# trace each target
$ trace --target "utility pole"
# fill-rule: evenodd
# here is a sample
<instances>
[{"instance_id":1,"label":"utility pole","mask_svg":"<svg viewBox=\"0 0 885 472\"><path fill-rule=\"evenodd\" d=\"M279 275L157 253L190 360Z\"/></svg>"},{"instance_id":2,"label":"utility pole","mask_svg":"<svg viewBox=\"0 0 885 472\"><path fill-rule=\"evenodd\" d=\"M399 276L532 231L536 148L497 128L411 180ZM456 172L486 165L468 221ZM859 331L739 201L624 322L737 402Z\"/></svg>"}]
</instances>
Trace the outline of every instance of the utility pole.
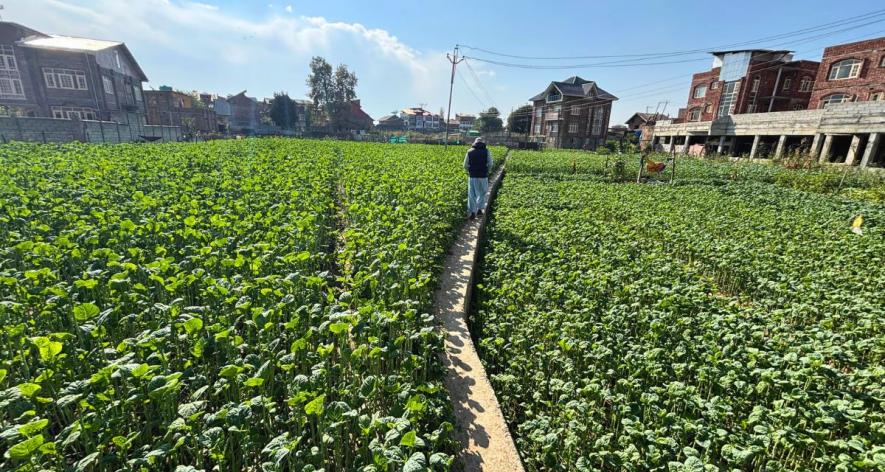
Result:
<instances>
[{"instance_id":1,"label":"utility pole","mask_svg":"<svg viewBox=\"0 0 885 472\"><path fill-rule=\"evenodd\" d=\"M460 60L458 56L459 52L459 48L456 43L452 55L446 54L447 59L452 65L450 83L450 87L448 103L448 108L445 125L445 140L444 149L447 149L449 138L449 124L451 113L451 107L453 88L454 80L456 69L456 65L464 60L463 56Z\"/></svg>"}]
</instances>

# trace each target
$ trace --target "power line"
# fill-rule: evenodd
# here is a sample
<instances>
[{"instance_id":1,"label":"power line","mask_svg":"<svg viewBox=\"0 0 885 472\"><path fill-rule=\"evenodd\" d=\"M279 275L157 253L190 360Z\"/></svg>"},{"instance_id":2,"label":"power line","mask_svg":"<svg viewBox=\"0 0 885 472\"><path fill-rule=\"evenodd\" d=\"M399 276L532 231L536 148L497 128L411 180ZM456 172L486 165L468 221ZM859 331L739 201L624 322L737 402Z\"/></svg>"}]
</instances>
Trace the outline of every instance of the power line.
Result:
<instances>
[{"instance_id":1,"label":"power line","mask_svg":"<svg viewBox=\"0 0 885 472\"><path fill-rule=\"evenodd\" d=\"M615 55L596 55L574 56L545 57L541 56L528 56L503 53L477 47L465 45L459 45L461 47L501 57L530 60L560 60L583 59L623 58L627 57L642 58L668 57L691 54L741 46L790 37L802 35L860 21L865 21L875 17L885 15L885 9L880 9L859 15L793 31L740 42L697 49L654 53L623 54Z\"/></svg>"},{"instance_id":2,"label":"power line","mask_svg":"<svg viewBox=\"0 0 885 472\"><path fill-rule=\"evenodd\" d=\"M632 99L643 98L653 96L663 91L672 90L685 87L681 84L662 88L648 90L636 95L629 97ZM755 70L753 74L775 69L782 66L783 62L779 60L770 60L762 62L762 64L770 63L771 65ZM592 102L579 107L583 108L588 108L594 106L599 103L599 99L591 98L580 99L567 102L570 106L577 103ZM546 104L539 107L543 109L542 113L546 113L552 105ZM857 53L866 52L877 50L876 48L870 48L853 52ZM866 38L869 34L851 40ZM614 91L617 93L627 89ZM811 52L812 49L801 52ZM528 113L520 113L523 115ZM651 83L646 85L655 84ZM884 30L879 32L885 32Z\"/></svg>"},{"instance_id":3,"label":"power line","mask_svg":"<svg viewBox=\"0 0 885 472\"><path fill-rule=\"evenodd\" d=\"M483 84L478 75L471 66L469 61L465 60L464 64L466 65L474 81L478 87L485 96L494 107L499 108L491 96L486 88Z\"/></svg>"}]
</instances>

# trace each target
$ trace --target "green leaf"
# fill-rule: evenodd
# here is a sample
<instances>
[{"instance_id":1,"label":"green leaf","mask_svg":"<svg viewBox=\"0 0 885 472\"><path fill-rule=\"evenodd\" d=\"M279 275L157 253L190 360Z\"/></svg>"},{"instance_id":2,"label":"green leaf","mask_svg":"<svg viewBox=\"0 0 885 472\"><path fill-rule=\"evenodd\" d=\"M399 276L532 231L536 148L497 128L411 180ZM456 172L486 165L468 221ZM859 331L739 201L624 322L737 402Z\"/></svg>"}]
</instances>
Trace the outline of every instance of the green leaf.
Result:
<instances>
[{"instance_id":1,"label":"green leaf","mask_svg":"<svg viewBox=\"0 0 885 472\"><path fill-rule=\"evenodd\" d=\"M23 435L27 437L33 436L36 433L41 431L48 425L49 421L48 419L37 419L39 420L34 420L26 424L18 426L18 432Z\"/></svg>"},{"instance_id":2,"label":"green leaf","mask_svg":"<svg viewBox=\"0 0 885 472\"><path fill-rule=\"evenodd\" d=\"M417 435L415 431L412 430L403 435L400 441L399 445L407 447L415 447Z\"/></svg>"},{"instance_id":3,"label":"green leaf","mask_svg":"<svg viewBox=\"0 0 885 472\"><path fill-rule=\"evenodd\" d=\"M264 384L265 380L263 378L257 377L254 377L247 379L244 383L245 386L250 387L259 387Z\"/></svg>"},{"instance_id":4,"label":"green leaf","mask_svg":"<svg viewBox=\"0 0 885 472\"><path fill-rule=\"evenodd\" d=\"M75 306L73 310L74 316L77 321L86 321L91 319L98 315L100 312L99 308L95 304L91 303L86 303Z\"/></svg>"},{"instance_id":5,"label":"green leaf","mask_svg":"<svg viewBox=\"0 0 885 472\"><path fill-rule=\"evenodd\" d=\"M198 318L191 318L183 323L185 330L188 335L191 335L200 331L203 327L203 323L202 319Z\"/></svg>"},{"instance_id":6,"label":"green leaf","mask_svg":"<svg viewBox=\"0 0 885 472\"><path fill-rule=\"evenodd\" d=\"M419 452L415 452L415 453L411 455L404 465L402 471L403 472L423 472L427 471L427 466L426 459L423 453Z\"/></svg>"},{"instance_id":7,"label":"green leaf","mask_svg":"<svg viewBox=\"0 0 885 472\"><path fill-rule=\"evenodd\" d=\"M17 386L21 395L27 398L33 397L38 391L43 388L38 384L32 383L22 383Z\"/></svg>"},{"instance_id":8,"label":"green leaf","mask_svg":"<svg viewBox=\"0 0 885 472\"><path fill-rule=\"evenodd\" d=\"M51 340L47 337L35 337L30 339L38 348L41 360L45 362L49 362L55 359L55 357L63 350L63 343Z\"/></svg>"},{"instance_id":9,"label":"green leaf","mask_svg":"<svg viewBox=\"0 0 885 472\"><path fill-rule=\"evenodd\" d=\"M184 222L186 226L194 226L196 223L196 218L193 216L189 216L185 218Z\"/></svg>"},{"instance_id":10,"label":"green leaf","mask_svg":"<svg viewBox=\"0 0 885 472\"><path fill-rule=\"evenodd\" d=\"M339 322L337 323L333 323L329 325L329 327L330 331L334 334L339 334L346 331L349 327L350 325L346 323L343 323Z\"/></svg>"},{"instance_id":11,"label":"green leaf","mask_svg":"<svg viewBox=\"0 0 885 472\"><path fill-rule=\"evenodd\" d=\"M226 378L232 379L236 377L244 368L231 364L230 364L221 368L219 372L219 376Z\"/></svg>"},{"instance_id":12,"label":"green leaf","mask_svg":"<svg viewBox=\"0 0 885 472\"><path fill-rule=\"evenodd\" d=\"M5 457L15 460L24 460L28 458L44 444L44 436L41 434L27 439L14 445L5 453Z\"/></svg>"},{"instance_id":13,"label":"green leaf","mask_svg":"<svg viewBox=\"0 0 885 472\"><path fill-rule=\"evenodd\" d=\"M324 406L325 394L323 394L318 396L305 405L304 408L305 413L309 415L314 415L318 416L322 414L324 410Z\"/></svg>"},{"instance_id":14,"label":"green leaf","mask_svg":"<svg viewBox=\"0 0 885 472\"><path fill-rule=\"evenodd\" d=\"M7 373L8 373L6 369L0 369L0 382L1 382L6 379Z\"/></svg>"},{"instance_id":15,"label":"green leaf","mask_svg":"<svg viewBox=\"0 0 885 472\"><path fill-rule=\"evenodd\" d=\"M84 471L88 469L91 465L97 461L100 452L93 452L82 459L75 464L74 471Z\"/></svg>"}]
</instances>

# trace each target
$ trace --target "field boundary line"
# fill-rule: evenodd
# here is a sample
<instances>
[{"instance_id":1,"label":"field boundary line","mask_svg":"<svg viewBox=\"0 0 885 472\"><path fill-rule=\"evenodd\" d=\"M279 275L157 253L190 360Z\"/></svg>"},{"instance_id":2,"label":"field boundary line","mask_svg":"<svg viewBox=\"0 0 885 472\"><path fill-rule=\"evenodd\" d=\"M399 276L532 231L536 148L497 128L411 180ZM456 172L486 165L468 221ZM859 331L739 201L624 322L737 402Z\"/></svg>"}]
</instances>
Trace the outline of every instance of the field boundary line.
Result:
<instances>
[{"instance_id":1,"label":"field boundary line","mask_svg":"<svg viewBox=\"0 0 885 472\"><path fill-rule=\"evenodd\" d=\"M462 447L457 457L458 464L465 471L520 472L524 469L493 388L489 381L471 337L467 319L479 252L479 246L491 205L504 174L504 165L492 176L488 198L487 211L475 220L470 220L462 227L456 240L448 252L439 286L434 295L434 315L445 336L445 350L441 357L446 372L444 382L452 403L456 422L455 434Z\"/></svg>"}]
</instances>

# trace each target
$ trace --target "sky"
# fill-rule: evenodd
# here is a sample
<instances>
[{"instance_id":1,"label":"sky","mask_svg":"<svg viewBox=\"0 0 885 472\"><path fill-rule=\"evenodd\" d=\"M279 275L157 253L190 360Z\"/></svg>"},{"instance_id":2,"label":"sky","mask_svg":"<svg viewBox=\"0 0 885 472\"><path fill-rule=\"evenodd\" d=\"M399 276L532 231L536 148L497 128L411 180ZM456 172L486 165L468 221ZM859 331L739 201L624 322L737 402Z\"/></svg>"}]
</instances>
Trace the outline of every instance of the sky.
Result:
<instances>
[{"instance_id":1,"label":"sky","mask_svg":"<svg viewBox=\"0 0 885 472\"><path fill-rule=\"evenodd\" d=\"M635 112L659 110L672 115L686 103L691 74L709 69L712 60L707 51L818 26L885 8L880 0L742 1L736 9L731 4L689 0L579 1L447 1L225 0L3 0L2 20L18 22L42 32L125 42L149 78L146 89L168 85L180 90L196 90L226 95L246 90L247 95L262 98L283 90L295 99L307 97L308 64L312 56L322 56L333 64L346 64L359 78L357 93L365 110L375 119L406 107L421 106L436 113L447 105L451 67L445 56L458 44L474 47L461 49L467 60L458 65L452 101L452 113L476 113L493 105L506 114L523 104L553 81L576 75L591 80L620 99L614 103L611 124L621 123ZM746 47L794 50L796 59L819 60L825 46L885 36L885 15L851 23L758 42ZM566 66L560 69L524 69L488 63L482 59L530 65ZM628 55L683 52L678 55L638 61ZM495 56L477 49L542 59L520 59ZM579 56L583 59L548 59Z\"/></svg>"}]
</instances>

